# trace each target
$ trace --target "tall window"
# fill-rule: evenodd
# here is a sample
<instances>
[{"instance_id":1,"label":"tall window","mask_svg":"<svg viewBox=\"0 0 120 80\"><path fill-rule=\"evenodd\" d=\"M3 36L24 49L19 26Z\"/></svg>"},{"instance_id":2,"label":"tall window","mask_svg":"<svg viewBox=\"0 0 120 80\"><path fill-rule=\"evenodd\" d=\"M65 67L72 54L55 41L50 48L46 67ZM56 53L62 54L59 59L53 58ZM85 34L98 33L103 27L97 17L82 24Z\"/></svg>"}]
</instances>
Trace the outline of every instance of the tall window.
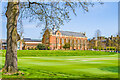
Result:
<instances>
[{"instance_id":1,"label":"tall window","mask_svg":"<svg viewBox=\"0 0 120 80\"><path fill-rule=\"evenodd\" d=\"M79 38L78 40L78 44L80 44Z\"/></svg>"},{"instance_id":2,"label":"tall window","mask_svg":"<svg viewBox=\"0 0 120 80\"><path fill-rule=\"evenodd\" d=\"M62 37L62 44L64 44L64 39Z\"/></svg>"},{"instance_id":3,"label":"tall window","mask_svg":"<svg viewBox=\"0 0 120 80\"><path fill-rule=\"evenodd\" d=\"M58 39L58 43L56 44L59 44L59 37Z\"/></svg>"},{"instance_id":4,"label":"tall window","mask_svg":"<svg viewBox=\"0 0 120 80\"><path fill-rule=\"evenodd\" d=\"M81 50L83 46L83 40L81 40Z\"/></svg>"},{"instance_id":5,"label":"tall window","mask_svg":"<svg viewBox=\"0 0 120 80\"><path fill-rule=\"evenodd\" d=\"M68 43L68 39L66 39L66 43Z\"/></svg>"},{"instance_id":6,"label":"tall window","mask_svg":"<svg viewBox=\"0 0 120 80\"><path fill-rule=\"evenodd\" d=\"M85 40L85 46L87 46L87 40Z\"/></svg>"},{"instance_id":7,"label":"tall window","mask_svg":"<svg viewBox=\"0 0 120 80\"><path fill-rule=\"evenodd\" d=\"M85 48L85 40L83 40L83 48Z\"/></svg>"},{"instance_id":8,"label":"tall window","mask_svg":"<svg viewBox=\"0 0 120 80\"><path fill-rule=\"evenodd\" d=\"M49 36L47 34L45 37L45 42L48 43L49 43Z\"/></svg>"},{"instance_id":9,"label":"tall window","mask_svg":"<svg viewBox=\"0 0 120 80\"><path fill-rule=\"evenodd\" d=\"M64 39L64 43L66 43L66 39Z\"/></svg>"},{"instance_id":10,"label":"tall window","mask_svg":"<svg viewBox=\"0 0 120 80\"><path fill-rule=\"evenodd\" d=\"M70 43L70 39L68 37L68 43Z\"/></svg>"},{"instance_id":11,"label":"tall window","mask_svg":"<svg viewBox=\"0 0 120 80\"><path fill-rule=\"evenodd\" d=\"M86 44L86 39L84 42L85 46Z\"/></svg>"},{"instance_id":12,"label":"tall window","mask_svg":"<svg viewBox=\"0 0 120 80\"><path fill-rule=\"evenodd\" d=\"M78 38L78 47L80 44L80 40Z\"/></svg>"},{"instance_id":13,"label":"tall window","mask_svg":"<svg viewBox=\"0 0 120 80\"><path fill-rule=\"evenodd\" d=\"M74 40L74 45L76 45L76 40Z\"/></svg>"},{"instance_id":14,"label":"tall window","mask_svg":"<svg viewBox=\"0 0 120 80\"><path fill-rule=\"evenodd\" d=\"M72 38L70 41L70 45L72 45Z\"/></svg>"},{"instance_id":15,"label":"tall window","mask_svg":"<svg viewBox=\"0 0 120 80\"><path fill-rule=\"evenodd\" d=\"M81 44L81 38L80 40L80 46Z\"/></svg>"},{"instance_id":16,"label":"tall window","mask_svg":"<svg viewBox=\"0 0 120 80\"><path fill-rule=\"evenodd\" d=\"M81 44L83 44L83 40L81 40Z\"/></svg>"},{"instance_id":17,"label":"tall window","mask_svg":"<svg viewBox=\"0 0 120 80\"><path fill-rule=\"evenodd\" d=\"M78 39L76 39L76 46L78 46Z\"/></svg>"}]
</instances>

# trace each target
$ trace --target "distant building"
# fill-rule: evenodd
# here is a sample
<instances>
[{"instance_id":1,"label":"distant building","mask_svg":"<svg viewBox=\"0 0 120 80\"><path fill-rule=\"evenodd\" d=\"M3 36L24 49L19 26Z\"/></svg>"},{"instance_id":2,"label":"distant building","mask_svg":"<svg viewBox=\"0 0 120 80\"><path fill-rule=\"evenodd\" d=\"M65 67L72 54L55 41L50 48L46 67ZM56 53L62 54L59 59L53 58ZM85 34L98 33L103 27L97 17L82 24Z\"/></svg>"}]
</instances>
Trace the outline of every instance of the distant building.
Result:
<instances>
[{"instance_id":1,"label":"distant building","mask_svg":"<svg viewBox=\"0 0 120 80\"><path fill-rule=\"evenodd\" d=\"M21 40L17 41L17 50L21 50L30 49L35 49L38 44L42 44L42 41L39 39L34 39L28 38L24 38ZM3 40L0 40L0 44L1 42L0 47L1 45L0 49L4 50L7 49L7 41L5 39L1 39Z\"/></svg>"},{"instance_id":2,"label":"distant building","mask_svg":"<svg viewBox=\"0 0 120 80\"><path fill-rule=\"evenodd\" d=\"M110 38L109 36L106 41L106 45L107 47L111 47L120 48L119 45L120 47L119 43L120 37L118 34L116 37L113 37L112 34Z\"/></svg>"},{"instance_id":3,"label":"distant building","mask_svg":"<svg viewBox=\"0 0 120 80\"><path fill-rule=\"evenodd\" d=\"M101 47L99 48L106 49L112 47L112 48L116 48L117 49L119 45L118 42L120 38L118 35L115 37L112 36L107 38L108 37L101 36L96 39L94 38L90 40L89 41L89 49L92 49L96 47Z\"/></svg>"},{"instance_id":4,"label":"distant building","mask_svg":"<svg viewBox=\"0 0 120 80\"><path fill-rule=\"evenodd\" d=\"M66 44L64 43L69 43L70 45L70 50L74 49L83 50L87 50L87 38L85 33L77 32L65 31L55 30L54 27L51 31L51 29L47 29L45 32L43 36L42 43L49 47L50 47L51 50L54 50L63 49L63 46Z\"/></svg>"},{"instance_id":5,"label":"distant building","mask_svg":"<svg viewBox=\"0 0 120 80\"><path fill-rule=\"evenodd\" d=\"M6 39L1 39L0 42L0 49L4 50L7 49L7 43Z\"/></svg>"},{"instance_id":6,"label":"distant building","mask_svg":"<svg viewBox=\"0 0 120 80\"><path fill-rule=\"evenodd\" d=\"M95 37L92 39L87 41L90 42L88 44L88 48L90 49L94 49L92 48L97 47L97 39Z\"/></svg>"},{"instance_id":7,"label":"distant building","mask_svg":"<svg viewBox=\"0 0 120 80\"><path fill-rule=\"evenodd\" d=\"M40 39L36 39L26 38L22 38L24 39L20 41L19 44L19 48L20 50L31 49L35 49L36 48L38 44L42 44L42 41Z\"/></svg>"},{"instance_id":8,"label":"distant building","mask_svg":"<svg viewBox=\"0 0 120 80\"><path fill-rule=\"evenodd\" d=\"M0 42L0 49L5 50L7 49L7 40L5 39L1 39ZM17 48L19 51L19 45L17 45ZM18 40L17 44L20 42Z\"/></svg>"}]
</instances>

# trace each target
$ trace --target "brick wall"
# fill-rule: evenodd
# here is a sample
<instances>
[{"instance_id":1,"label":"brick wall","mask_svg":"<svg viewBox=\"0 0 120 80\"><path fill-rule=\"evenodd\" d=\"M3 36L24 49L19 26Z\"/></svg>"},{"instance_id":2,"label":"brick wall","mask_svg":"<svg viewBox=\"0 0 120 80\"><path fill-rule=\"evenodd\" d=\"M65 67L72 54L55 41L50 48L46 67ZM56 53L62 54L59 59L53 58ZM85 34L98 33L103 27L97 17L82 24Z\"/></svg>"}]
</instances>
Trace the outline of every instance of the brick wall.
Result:
<instances>
[{"instance_id":1,"label":"brick wall","mask_svg":"<svg viewBox=\"0 0 120 80\"><path fill-rule=\"evenodd\" d=\"M50 34L49 30L46 30L43 36L43 40L42 43L47 45L46 42L46 35L50 35L48 36L49 38L49 43L50 45L49 46L51 50L54 50L63 49L64 44L66 43L70 43L70 49L72 50L73 49L86 50L87 50L87 41L88 43L87 38L81 37L67 36L62 35L60 32L61 31L57 31L55 35L51 34Z\"/></svg>"}]
</instances>

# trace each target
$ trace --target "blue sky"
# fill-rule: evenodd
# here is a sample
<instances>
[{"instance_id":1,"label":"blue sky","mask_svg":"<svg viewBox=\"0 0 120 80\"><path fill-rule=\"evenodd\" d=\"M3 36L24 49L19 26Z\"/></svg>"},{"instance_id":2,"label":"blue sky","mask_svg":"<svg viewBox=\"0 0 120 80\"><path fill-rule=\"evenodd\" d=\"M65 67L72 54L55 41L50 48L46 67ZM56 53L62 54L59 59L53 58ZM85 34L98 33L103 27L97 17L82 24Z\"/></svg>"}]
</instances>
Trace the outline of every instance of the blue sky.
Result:
<instances>
[{"instance_id":1,"label":"blue sky","mask_svg":"<svg viewBox=\"0 0 120 80\"><path fill-rule=\"evenodd\" d=\"M2 16L0 16L0 40L2 37ZM1 11L2 7L0 2L0 14L2 13L2 9Z\"/></svg>"},{"instance_id":2,"label":"blue sky","mask_svg":"<svg viewBox=\"0 0 120 80\"><path fill-rule=\"evenodd\" d=\"M101 32L101 35L104 36L108 37L112 35L116 35L118 31L118 3L116 2L106 2L102 5L101 5L97 3L95 3L94 7L89 7L89 12L86 12L86 13L82 10L80 9L82 8L76 8L76 10L77 16L73 15L75 14L70 14L72 20L68 23L66 23L62 26L60 26L60 30L68 31L81 32L86 32L86 36L89 38L91 38L95 36L95 32L98 28ZM28 37L36 39L38 39L42 37L40 34L40 33L42 30L43 26L41 27L36 27L37 23L37 22L33 21L35 22L29 23L28 20L24 20L23 23L24 33L24 37L25 37L29 38ZM6 17L4 16L2 16L2 38L5 39L6 37ZM2 10L5 10L3 9L4 5L6 4L2 4L3 6L2 5Z\"/></svg>"},{"instance_id":3,"label":"blue sky","mask_svg":"<svg viewBox=\"0 0 120 80\"><path fill-rule=\"evenodd\" d=\"M120 36L120 22L119 22L118 23L119 27L118 25L118 33ZM119 12L118 12L120 15L120 7L118 9ZM120 21L120 17L119 15L118 18L119 20L117 20ZM120 6L120 2L119 1L119 6Z\"/></svg>"}]
</instances>

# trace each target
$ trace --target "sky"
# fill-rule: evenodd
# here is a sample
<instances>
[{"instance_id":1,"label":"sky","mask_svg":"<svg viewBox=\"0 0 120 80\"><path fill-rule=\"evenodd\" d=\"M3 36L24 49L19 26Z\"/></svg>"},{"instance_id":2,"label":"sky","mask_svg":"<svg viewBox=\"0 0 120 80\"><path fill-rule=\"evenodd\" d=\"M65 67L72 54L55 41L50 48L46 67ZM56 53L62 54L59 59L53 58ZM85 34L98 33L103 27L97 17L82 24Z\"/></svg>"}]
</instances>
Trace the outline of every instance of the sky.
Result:
<instances>
[{"instance_id":1,"label":"sky","mask_svg":"<svg viewBox=\"0 0 120 80\"><path fill-rule=\"evenodd\" d=\"M116 2L104 2L104 4L103 5L96 3L95 3L94 7L89 7L89 12L85 12L80 8L76 8L77 17L76 15L75 17L75 15L71 13L70 15L71 17L71 21L67 23L66 21L64 24L65 25L60 26L60 30L66 31L81 32L86 32L86 36L89 38L93 38L95 36L95 32L98 28L101 32L101 36L111 37L109 36L113 35L116 35L118 32L118 3ZM33 21L32 23L29 23L28 20L24 20L23 23L24 35L23 33L24 37L25 38L29 38L38 39L42 38L42 35L40 33L42 32L43 26L41 27L36 27L37 23L37 21ZM7 20L5 16L2 16L2 39L6 39L6 26ZM6 3L2 3L2 11L4 11L4 7Z\"/></svg>"},{"instance_id":2,"label":"sky","mask_svg":"<svg viewBox=\"0 0 120 80\"><path fill-rule=\"evenodd\" d=\"M0 16L0 40L2 37L2 16ZM0 15L2 12L2 6L0 2Z\"/></svg>"},{"instance_id":3,"label":"sky","mask_svg":"<svg viewBox=\"0 0 120 80\"><path fill-rule=\"evenodd\" d=\"M118 33L120 37L120 21L119 23L120 19L120 16L118 16ZM119 11L118 14L120 14L120 8L119 6L118 11ZM119 5L120 7L120 3L119 1Z\"/></svg>"}]
</instances>

